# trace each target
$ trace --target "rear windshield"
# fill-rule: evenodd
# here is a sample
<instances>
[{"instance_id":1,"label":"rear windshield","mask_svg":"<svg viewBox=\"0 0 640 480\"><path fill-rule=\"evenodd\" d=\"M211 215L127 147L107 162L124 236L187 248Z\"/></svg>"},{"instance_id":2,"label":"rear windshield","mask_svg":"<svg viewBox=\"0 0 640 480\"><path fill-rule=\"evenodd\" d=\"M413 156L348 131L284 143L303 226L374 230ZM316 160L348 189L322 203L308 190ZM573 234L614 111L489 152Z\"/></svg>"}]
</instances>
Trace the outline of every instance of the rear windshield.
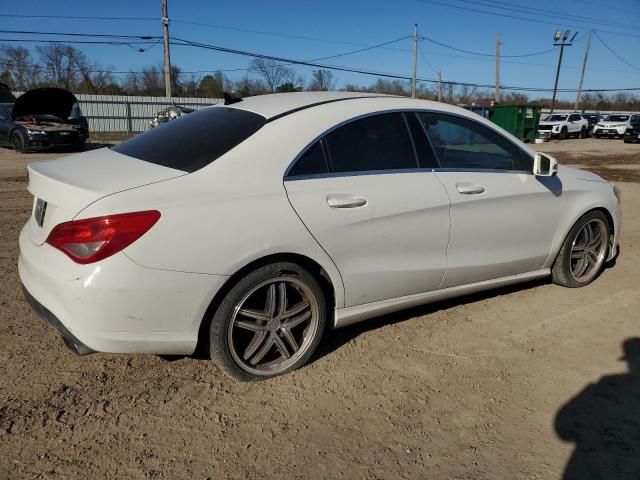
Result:
<instances>
[{"instance_id":1,"label":"rear windshield","mask_svg":"<svg viewBox=\"0 0 640 480\"><path fill-rule=\"evenodd\" d=\"M263 126L267 122L263 116L247 111L224 107L213 107L203 109L179 118L148 131L113 147L116 152L152 163L191 173L206 166L245 140Z\"/></svg>"}]
</instances>

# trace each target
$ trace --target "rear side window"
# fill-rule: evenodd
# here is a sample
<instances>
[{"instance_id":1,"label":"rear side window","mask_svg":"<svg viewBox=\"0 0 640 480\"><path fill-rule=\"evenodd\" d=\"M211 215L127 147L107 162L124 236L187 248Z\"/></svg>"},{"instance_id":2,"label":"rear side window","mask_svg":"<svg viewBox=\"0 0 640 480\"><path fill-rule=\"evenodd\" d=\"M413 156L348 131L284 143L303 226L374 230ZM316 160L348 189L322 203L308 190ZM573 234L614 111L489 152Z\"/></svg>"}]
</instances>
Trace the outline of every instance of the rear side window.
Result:
<instances>
[{"instance_id":1,"label":"rear side window","mask_svg":"<svg viewBox=\"0 0 640 480\"><path fill-rule=\"evenodd\" d=\"M255 113L227 107L211 107L192 113L148 131L113 147L114 151L148 162L191 173L204 167L244 141L262 127L267 122L264 117Z\"/></svg>"},{"instance_id":2,"label":"rear side window","mask_svg":"<svg viewBox=\"0 0 640 480\"><path fill-rule=\"evenodd\" d=\"M332 172L357 172L383 170L417 168L417 162L410 136L402 113L388 113L363 118L349 123L329 133L324 140L328 155Z\"/></svg>"},{"instance_id":3,"label":"rear side window","mask_svg":"<svg viewBox=\"0 0 640 480\"><path fill-rule=\"evenodd\" d=\"M289 176L299 176L320 174L324 174L328 173L328 167L322 144L323 140L320 140L311 147L301 156L288 173Z\"/></svg>"},{"instance_id":4,"label":"rear side window","mask_svg":"<svg viewBox=\"0 0 640 480\"><path fill-rule=\"evenodd\" d=\"M417 114L419 120L427 134L437 156L441 168L496 170L528 170L532 169L532 163L517 146L491 129L475 121L451 115L421 112Z\"/></svg>"}]
</instances>

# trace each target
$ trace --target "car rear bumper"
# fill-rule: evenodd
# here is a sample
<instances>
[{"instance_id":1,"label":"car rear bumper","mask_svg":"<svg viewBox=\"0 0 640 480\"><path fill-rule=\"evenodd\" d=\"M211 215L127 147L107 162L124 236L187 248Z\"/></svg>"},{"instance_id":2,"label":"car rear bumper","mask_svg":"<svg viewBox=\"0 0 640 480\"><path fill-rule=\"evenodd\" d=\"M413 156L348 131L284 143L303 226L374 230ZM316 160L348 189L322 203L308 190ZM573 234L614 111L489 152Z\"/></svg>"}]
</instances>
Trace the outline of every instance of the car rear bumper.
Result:
<instances>
[{"instance_id":1,"label":"car rear bumper","mask_svg":"<svg viewBox=\"0 0 640 480\"><path fill-rule=\"evenodd\" d=\"M36 300L23 285L23 293L27 302L33 311L35 313L44 321L59 332L63 339L65 344L70 350L79 355L83 355L95 352L85 345L71 333L57 317L45 307Z\"/></svg>"},{"instance_id":2,"label":"car rear bumper","mask_svg":"<svg viewBox=\"0 0 640 480\"><path fill-rule=\"evenodd\" d=\"M47 244L36 245L29 239L26 226L20 236L19 274L27 295L27 299L35 311L61 332L65 342L80 353L92 351L118 353L189 354L195 350L200 324L213 297L226 280L225 276L198 274L152 269L139 266L121 252L95 264L78 265L61 252Z\"/></svg>"}]
</instances>

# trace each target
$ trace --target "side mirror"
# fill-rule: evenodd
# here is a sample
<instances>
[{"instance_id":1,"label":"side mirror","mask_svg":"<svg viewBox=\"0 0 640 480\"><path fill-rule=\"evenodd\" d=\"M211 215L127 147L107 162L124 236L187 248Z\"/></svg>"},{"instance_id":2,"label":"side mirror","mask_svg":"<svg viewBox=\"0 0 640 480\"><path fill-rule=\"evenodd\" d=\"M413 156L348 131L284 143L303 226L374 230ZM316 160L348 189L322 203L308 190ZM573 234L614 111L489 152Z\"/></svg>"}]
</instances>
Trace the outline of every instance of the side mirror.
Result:
<instances>
[{"instance_id":1,"label":"side mirror","mask_svg":"<svg viewBox=\"0 0 640 480\"><path fill-rule=\"evenodd\" d=\"M536 176L552 176L557 174L558 168L558 163L556 159L549 155L538 152L537 151L534 158L533 173Z\"/></svg>"}]
</instances>

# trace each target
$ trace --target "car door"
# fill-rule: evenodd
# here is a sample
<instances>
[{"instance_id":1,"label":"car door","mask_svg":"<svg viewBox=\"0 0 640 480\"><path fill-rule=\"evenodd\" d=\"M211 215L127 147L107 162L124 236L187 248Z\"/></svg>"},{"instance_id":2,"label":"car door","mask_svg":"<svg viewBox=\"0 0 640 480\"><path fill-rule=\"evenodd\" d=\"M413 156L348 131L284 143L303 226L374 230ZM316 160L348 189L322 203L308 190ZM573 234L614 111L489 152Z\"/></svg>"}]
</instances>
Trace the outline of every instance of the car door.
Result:
<instances>
[{"instance_id":1,"label":"car door","mask_svg":"<svg viewBox=\"0 0 640 480\"><path fill-rule=\"evenodd\" d=\"M576 114L571 114L568 118L568 129L570 133L577 133L581 131L582 125L582 119L580 115Z\"/></svg>"},{"instance_id":2,"label":"car door","mask_svg":"<svg viewBox=\"0 0 640 480\"><path fill-rule=\"evenodd\" d=\"M289 170L284 183L291 204L310 232L335 262L342 276L345 289L345 306L353 306L437 289L444 275L446 263L446 251L449 235L449 200L445 189L433 172L433 154L422 146L417 153L404 114L396 112L368 116L354 120L331 131L307 148ZM425 152L430 157L416 157ZM420 128L413 117L414 127Z\"/></svg>"},{"instance_id":3,"label":"car door","mask_svg":"<svg viewBox=\"0 0 640 480\"><path fill-rule=\"evenodd\" d=\"M533 159L524 150L489 126L465 117L449 114L419 112L417 116L436 154L439 164L435 171L437 176L445 185L451 201L451 232L447 255L447 270L441 288L472 283L541 269L549 256L559 217L561 186L558 177L537 177L531 174Z\"/></svg>"}]
</instances>

